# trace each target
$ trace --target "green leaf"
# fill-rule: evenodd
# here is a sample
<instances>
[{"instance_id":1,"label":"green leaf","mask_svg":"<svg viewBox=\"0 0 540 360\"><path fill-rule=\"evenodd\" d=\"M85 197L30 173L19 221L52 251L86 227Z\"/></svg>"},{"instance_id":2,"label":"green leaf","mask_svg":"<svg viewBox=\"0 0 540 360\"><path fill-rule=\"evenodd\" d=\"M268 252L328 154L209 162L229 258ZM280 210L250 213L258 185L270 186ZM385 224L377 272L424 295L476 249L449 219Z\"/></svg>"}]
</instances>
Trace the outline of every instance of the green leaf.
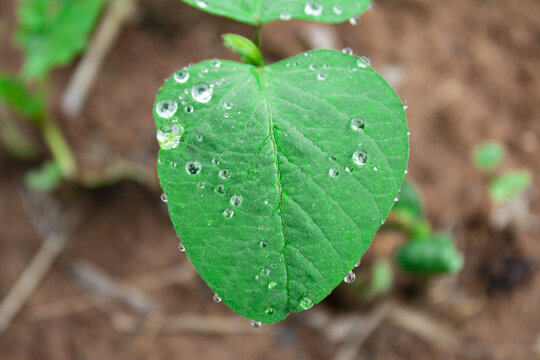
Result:
<instances>
[{"instance_id":1,"label":"green leaf","mask_svg":"<svg viewBox=\"0 0 540 360\"><path fill-rule=\"evenodd\" d=\"M259 25L276 20L304 19L330 23L339 23L361 14L368 9L373 0L258 0L243 1L233 0L182 0L185 2L200 9L213 14L228 17L236 20L254 25Z\"/></svg>"},{"instance_id":2,"label":"green leaf","mask_svg":"<svg viewBox=\"0 0 540 360\"><path fill-rule=\"evenodd\" d=\"M412 273L420 275L434 275L444 273L456 273L462 268L464 260L462 255L455 247L451 236L446 234L440 234L433 237L419 237L412 240L405 244L397 253L397 263L403 269Z\"/></svg>"},{"instance_id":3,"label":"green leaf","mask_svg":"<svg viewBox=\"0 0 540 360\"><path fill-rule=\"evenodd\" d=\"M475 165L481 170L487 171L491 171L495 169L503 159L505 155L505 149L500 143L496 142L487 142L476 147L473 152L473 160Z\"/></svg>"},{"instance_id":4,"label":"green leaf","mask_svg":"<svg viewBox=\"0 0 540 360\"><path fill-rule=\"evenodd\" d=\"M8 106L13 109L26 118L35 118L40 117L43 113L43 101L41 97L31 93L20 79L10 75L4 74L0 74L0 103L4 103Z\"/></svg>"},{"instance_id":5,"label":"green leaf","mask_svg":"<svg viewBox=\"0 0 540 360\"><path fill-rule=\"evenodd\" d=\"M520 171L512 171L492 180L489 187L490 198L496 203L503 203L511 201L520 196L530 185L532 181L532 177L529 171L524 170Z\"/></svg>"},{"instance_id":6,"label":"green leaf","mask_svg":"<svg viewBox=\"0 0 540 360\"><path fill-rule=\"evenodd\" d=\"M403 181L399 195L399 199L395 204L392 210L394 212L399 212L404 214L412 219L419 220L423 218L424 216L422 205L422 201L419 192L416 187L411 181L407 179Z\"/></svg>"},{"instance_id":7,"label":"green leaf","mask_svg":"<svg viewBox=\"0 0 540 360\"><path fill-rule=\"evenodd\" d=\"M30 170L25 174L24 179L25 185L30 189L38 191L44 191L49 192L53 191L60 185L62 178L62 172L59 165L54 161L48 161L43 163L41 167L36 169Z\"/></svg>"},{"instance_id":8,"label":"green leaf","mask_svg":"<svg viewBox=\"0 0 540 360\"><path fill-rule=\"evenodd\" d=\"M106 0L18 0L18 11L19 23L15 37L17 42L25 52L25 60L23 68L23 74L28 77L35 77L39 78L45 76L52 68L68 64L74 57L84 50L89 35Z\"/></svg>"},{"instance_id":9,"label":"green leaf","mask_svg":"<svg viewBox=\"0 0 540 360\"><path fill-rule=\"evenodd\" d=\"M382 295L390 291L392 288L394 277L392 266L388 260L384 259L379 259L374 262L372 266L372 274L371 278L369 282L366 286L361 289L361 295L362 299L368 301L372 299L377 296Z\"/></svg>"},{"instance_id":10,"label":"green leaf","mask_svg":"<svg viewBox=\"0 0 540 360\"><path fill-rule=\"evenodd\" d=\"M246 317L264 322L277 322L293 312L309 308L323 299L341 282L367 249L375 233L389 213L402 181L408 160L408 142L406 116L400 100L384 79L357 57L330 50L317 50L260 68L229 61L206 61L176 72L158 93L154 110L159 146L158 171L173 224L190 258L202 277L230 308Z\"/></svg>"},{"instance_id":11,"label":"green leaf","mask_svg":"<svg viewBox=\"0 0 540 360\"><path fill-rule=\"evenodd\" d=\"M264 62L260 51L258 47L250 40L242 36L234 34L224 34L222 36L224 40L224 45L229 48L233 51L240 55L241 58L244 63L251 64L257 66L262 66Z\"/></svg>"}]
</instances>

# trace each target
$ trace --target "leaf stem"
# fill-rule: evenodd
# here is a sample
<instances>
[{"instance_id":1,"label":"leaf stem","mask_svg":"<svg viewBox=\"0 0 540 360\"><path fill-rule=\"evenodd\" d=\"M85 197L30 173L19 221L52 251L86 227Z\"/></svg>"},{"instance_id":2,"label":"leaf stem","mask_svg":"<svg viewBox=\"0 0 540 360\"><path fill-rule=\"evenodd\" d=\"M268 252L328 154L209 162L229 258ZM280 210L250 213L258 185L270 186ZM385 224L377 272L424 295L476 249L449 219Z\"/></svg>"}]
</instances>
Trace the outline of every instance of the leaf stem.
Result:
<instances>
[{"instance_id":1,"label":"leaf stem","mask_svg":"<svg viewBox=\"0 0 540 360\"><path fill-rule=\"evenodd\" d=\"M254 43L260 51L261 45L261 25L254 25L253 28L253 41Z\"/></svg>"}]
</instances>

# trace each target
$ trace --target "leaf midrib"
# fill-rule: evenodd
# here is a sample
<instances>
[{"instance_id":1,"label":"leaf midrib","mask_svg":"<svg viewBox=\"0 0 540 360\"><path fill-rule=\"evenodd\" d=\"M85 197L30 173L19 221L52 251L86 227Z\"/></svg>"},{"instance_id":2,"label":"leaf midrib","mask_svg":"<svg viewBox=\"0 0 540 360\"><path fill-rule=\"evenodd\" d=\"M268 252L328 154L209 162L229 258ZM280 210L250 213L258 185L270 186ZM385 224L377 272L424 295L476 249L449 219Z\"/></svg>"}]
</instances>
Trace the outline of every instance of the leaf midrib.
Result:
<instances>
[{"instance_id":1,"label":"leaf midrib","mask_svg":"<svg viewBox=\"0 0 540 360\"><path fill-rule=\"evenodd\" d=\"M285 287L287 294L287 300L286 307L287 313L291 313L290 304L289 273L289 264L287 258L287 248L288 244L285 235L285 226L283 214L282 197L283 199L283 185L281 181L281 173L279 157L279 151L275 137L274 124L272 117L272 113L265 81L264 78L264 69L260 68L256 68L253 70L262 93L263 101L266 106L268 117L267 115L268 123L268 132L267 136L272 144L272 148L275 159L275 168L276 182L278 194L278 202L277 207L281 222L281 233L283 240L283 252L286 277L286 283Z\"/></svg>"}]
</instances>

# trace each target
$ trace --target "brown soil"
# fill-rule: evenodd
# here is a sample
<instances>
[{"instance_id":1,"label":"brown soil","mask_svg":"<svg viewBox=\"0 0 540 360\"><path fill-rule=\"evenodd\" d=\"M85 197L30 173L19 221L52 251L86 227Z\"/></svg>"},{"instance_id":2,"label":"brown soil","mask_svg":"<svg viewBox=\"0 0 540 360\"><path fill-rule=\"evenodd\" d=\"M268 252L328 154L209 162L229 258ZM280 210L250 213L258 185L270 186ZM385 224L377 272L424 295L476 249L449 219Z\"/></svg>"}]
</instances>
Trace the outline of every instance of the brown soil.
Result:
<instances>
[{"instance_id":1,"label":"brown soil","mask_svg":"<svg viewBox=\"0 0 540 360\"><path fill-rule=\"evenodd\" d=\"M536 157L540 147L540 3L535 0L507 1L457 0L453 1L381 0L374 9L363 16L356 28L346 24L321 27L337 29L340 43L370 57L374 68L384 72L400 67L404 80L396 91L411 104L408 114L411 137L410 176L423 190L428 216L436 229L452 231L468 263L459 276L432 281L427 287L405 278L389 298L443 321L478 351L473 352L445 344L388 320L383 321L362 346L359 359L540 359L540 252L539 195L540 163ZM125 332L111 318L124 307L114 304L32 322L27 317L32 307L72 297L85 298L70 270L74 259L85 259L117 279L133 279L188 261L176 250L177 240L157 191L129 182L123 182L110 188L93 191L69 189L61 194L66 202L85 201L84 220L74 231L71 243L0 340L0 358L9 359L331 359L342 346L307 324L310 314L297 314L272 327L273 335L251 332L244 335ZM74 67L54 72L50 101L83 169L101 169L121 158L143 164L154 174L157 149L152 111L155 91L173 71L192 62L214 57L236 59L221 44L220 34L231 32L250 36L250 27L203 13L176 0L141 0L136 17L123 31L100 72L81 117L74 119L63 118L57 108ZM472 147L487 139L498 139L508 147L507 168L529 168L534 175L534 185L528 195L532 218L498 231L488 223L492 209L486 194L486 181L469 160ZM0 150L0 299L7 292L41 244L21 200L21 176L31 165L18 163ZM191 314L234 316L225 306L213 303L210 290L196 277L192 281L147 292L166 315ZM264 50L271 62L307 50L300 34L305 22L270 23L263 31ZM14 27L14 0L0 2L0 70L17 71L22 57L10 40ZM336 318L349 314L369 314L376 305L351 301L351 290L342 287L315 309ZM395 234L378 235L368 257L389 253L397 240Z\"/></svg>"}]
</instances>

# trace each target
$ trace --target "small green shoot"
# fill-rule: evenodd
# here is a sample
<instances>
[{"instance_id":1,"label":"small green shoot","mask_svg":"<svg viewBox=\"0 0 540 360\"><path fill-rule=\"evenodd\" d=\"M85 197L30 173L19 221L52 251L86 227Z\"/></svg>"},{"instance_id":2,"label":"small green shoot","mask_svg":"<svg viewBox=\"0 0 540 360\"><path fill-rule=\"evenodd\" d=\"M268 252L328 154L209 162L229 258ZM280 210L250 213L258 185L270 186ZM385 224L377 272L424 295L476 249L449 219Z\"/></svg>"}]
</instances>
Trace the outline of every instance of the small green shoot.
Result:
<instances>
[{"instance_id":1,"label":"small green shoot","mask_svg":"<svg viewBox=\"0 0 540 360\"><path fill-rule=\"evenodd\" d=\"M503 146L499 143L494 141L490 141L480 145L475 148L473 152L473 161L477 168L483 171L490 172L494 171L504 158L505 154L505 150Z\"/></svg>"},{"instance_id":2,"label":"small green shoot","mask_svg":"<svg viewBox=\"0 0 540 360\"><path fill-rule=\"evenodd\" d=\"M497 204L507 203L516 199L524 193L528 189L532 182L532 177L529 171L525 170L519 171L510 171L499 177L494 178L489 185L489 193L493 202Z\"/></svg>"}]
</instances>

